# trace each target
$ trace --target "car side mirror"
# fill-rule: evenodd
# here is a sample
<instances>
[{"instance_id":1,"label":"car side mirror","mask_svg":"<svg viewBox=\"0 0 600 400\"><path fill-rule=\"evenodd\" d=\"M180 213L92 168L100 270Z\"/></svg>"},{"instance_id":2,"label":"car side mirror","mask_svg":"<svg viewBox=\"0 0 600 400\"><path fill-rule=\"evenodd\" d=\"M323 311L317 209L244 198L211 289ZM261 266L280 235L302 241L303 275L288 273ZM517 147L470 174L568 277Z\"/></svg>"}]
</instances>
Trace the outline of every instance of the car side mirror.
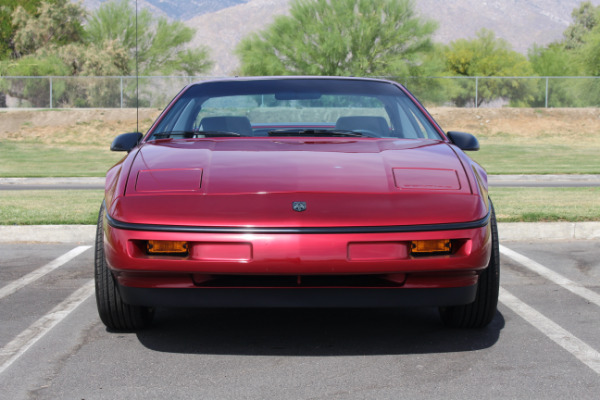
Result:
<instances>
[{"instance_id":1,"label":"car side mirror","mask_svg":"<svg viewBox=\"0 0 600 400\"><path fill-rule=\"evenodd\" d=\"M464 151L478 151L480 148L479 143L477 139L474 135L468 133L456 131L451 131L446 133L451 142Z\"/></svg>"},{"instance_id":2,"label":"car side mirror","mask_svg":"<svg viewBox=\"0 0 600 400\"><path fill-rule=\"evenodd\" d=\"M118 135L113 141L110 147L110 151L125 151L130 152L138 144L142 137L142 133L138 132L129 132L131 133L126 133Z\"/></svg>"}]
</instances>

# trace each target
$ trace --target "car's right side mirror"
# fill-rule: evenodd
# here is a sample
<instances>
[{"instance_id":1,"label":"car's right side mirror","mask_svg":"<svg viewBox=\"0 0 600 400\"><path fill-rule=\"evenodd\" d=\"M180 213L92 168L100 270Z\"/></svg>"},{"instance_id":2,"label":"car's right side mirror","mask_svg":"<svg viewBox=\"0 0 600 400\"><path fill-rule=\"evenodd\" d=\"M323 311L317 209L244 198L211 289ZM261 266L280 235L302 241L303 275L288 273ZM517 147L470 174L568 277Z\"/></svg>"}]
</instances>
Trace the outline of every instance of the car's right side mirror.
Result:
<instances>
[{"instance_id":1,"label":"car's right side mirror","mask_svg":"<svg viewBox=\"0 0 600 400\"><path fill-rule=\"evenodd\" d=\"M479 143L476 137L472 134L463 132L455 131L451 131L446 133L451 142L464 151L478 151L480 148Z\"/></svg>"}]
</instances>

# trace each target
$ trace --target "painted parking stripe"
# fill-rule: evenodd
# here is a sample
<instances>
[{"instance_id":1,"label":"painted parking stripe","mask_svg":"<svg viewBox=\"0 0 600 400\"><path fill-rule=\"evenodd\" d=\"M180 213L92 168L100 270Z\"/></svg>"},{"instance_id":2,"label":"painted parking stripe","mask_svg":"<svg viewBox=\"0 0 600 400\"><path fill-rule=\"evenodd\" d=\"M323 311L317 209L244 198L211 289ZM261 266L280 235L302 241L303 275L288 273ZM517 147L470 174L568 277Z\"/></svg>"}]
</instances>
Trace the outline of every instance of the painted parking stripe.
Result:
<instances>
[{"instance_id":1,"label":"painted parking stripe","mask_svg":"<svg viewBox=\"0 0 600 400\"><path fill-rule=\"evenodd\" d=\"M48 313L39 319L0 350L0 375L31 347L51 330L55 326L59 323L94 293L94 281L90 280L66 299L54 308Z\"/></svg>"},{"instance_id":2,"label":"painted parking stripe","mask_svg":"<svg viewBox=\"0 0 600 400\"><path fill-rule=\"evenodd\" d=\"M569 332L517 298L505 289L500 287L499 301L506 306L544 334L545 335L600 375L600 353L579 339Z\"/></svg>"},{"instance_id":3,"label":"painted parking stripe","mask_svg":"<svg viewBox=\"0 0 600 400\"><path fill-rule=\"evenodd\" d=\"M563 276L540 264L535 261L504 246L500 245L500 253L532 271L579 296L600 307L600 294L588 289L582 285L570 280Z\"/></svg>"},{"instance_id":4,"label":"painted parking stripe","mask_svg":"<svg viewBox=\"0 0 600 400\"><path fill-rule=\"evenodd\" d=\"M52 271L60 267L90 248L92 247L88 245L89 246L79 246L62 255L54 260L30 273L16 280L1 288L0 289L0 299L8 296Z\"/></svg>"}]
</instances>

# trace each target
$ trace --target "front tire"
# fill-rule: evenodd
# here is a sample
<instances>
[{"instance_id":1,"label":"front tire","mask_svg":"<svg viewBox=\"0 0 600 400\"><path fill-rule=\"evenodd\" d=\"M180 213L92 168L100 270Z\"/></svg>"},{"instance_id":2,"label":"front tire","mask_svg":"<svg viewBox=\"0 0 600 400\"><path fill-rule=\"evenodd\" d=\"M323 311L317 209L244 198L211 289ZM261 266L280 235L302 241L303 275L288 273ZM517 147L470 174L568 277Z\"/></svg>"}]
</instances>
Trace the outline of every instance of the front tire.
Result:
<instances>
[{"instance_id":1,"label":"front tire","mask_svg":"<svg viewBox=\"0 0 600 400\"><path fill-rule=\"evenodd\" d=\"M97 227L95 246L95 288L97 308L100 318L107 328L120 331L133 331L141 329L149 325L153 316L153 310L147 307L135 306L124 303L119 292L115 279L106 262L104 251L104 242L103 223L105 208L103 203L100 209Z\"/></svg>"},{"instance_id":2,"label":"front tire","mask_svg":"<svg viewBox=\"0 0 600 400\"><path fill-rule=\"evenodd\" d=\"M488 325L492 320L496 313L499 293L500 271L499 250L499 245L496 220L493 206L490 201L491 212L490 223L492 239L492 252L488 266L479 276L475 300L472 304L446 307L441 307L439 310L443 323L447 326L457 328L482 328Z\"/></svg>"}]
</instances>

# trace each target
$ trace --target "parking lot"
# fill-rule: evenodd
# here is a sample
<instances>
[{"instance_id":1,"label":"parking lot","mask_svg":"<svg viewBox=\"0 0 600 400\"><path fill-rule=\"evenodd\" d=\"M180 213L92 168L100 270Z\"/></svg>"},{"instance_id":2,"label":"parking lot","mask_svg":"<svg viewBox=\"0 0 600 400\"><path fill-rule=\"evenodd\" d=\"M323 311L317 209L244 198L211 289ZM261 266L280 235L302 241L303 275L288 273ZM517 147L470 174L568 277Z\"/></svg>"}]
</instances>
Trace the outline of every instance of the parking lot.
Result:
<instances>
[{"instance_id":1,"label":"parking lot","mask_svg":"<svg viewBox=\"0 0 600 400\"><path fill-rule=\"evenodd\" d=\"M1 243L0 252L0 398L13 399L191 398L214 399L391 399L412 398L483 399L512 398L549 399L597 399L600 392L600 241L592 240L539 242L502 242L500 308L491 325L483 330L454 330L443 327L435 309L301 309L285 310L253 309L158 309L153 327L137 333L108 332L97 317L93 287L93 249L90 244Z\"/></svg>"}]
</instances>

